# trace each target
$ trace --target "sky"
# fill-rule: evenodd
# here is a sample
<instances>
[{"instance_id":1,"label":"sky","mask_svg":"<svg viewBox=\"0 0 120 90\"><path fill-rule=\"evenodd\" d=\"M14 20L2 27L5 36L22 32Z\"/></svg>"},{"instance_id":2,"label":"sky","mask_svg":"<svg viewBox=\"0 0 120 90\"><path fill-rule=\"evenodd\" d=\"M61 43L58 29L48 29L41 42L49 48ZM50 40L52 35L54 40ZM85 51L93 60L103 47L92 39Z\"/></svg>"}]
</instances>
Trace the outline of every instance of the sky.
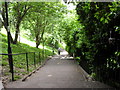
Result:
<instances>
[{"instance_id":1,"label":"sky","mask_svg":"<svg viewBox=\"0 0 120 90\"><path fill-rule=\"evenodd\" d=\"M67 5L67 9L70 10L72 10L76 8L75 4L74 6L73 3L71 3Z\"/></svg>"},{"instance_id":2,"label":"sky","mask_svg":"<svg viewBox=\"0 0 120 90\"><path fill-rule=\"evenodd\" d=\"M66 5L68 10L72 10L76 8L76 5L73 5L73 3L69 3L69 4L64 2L63 0L60 1L65 5Z\"/></svg>"}]
</instances>

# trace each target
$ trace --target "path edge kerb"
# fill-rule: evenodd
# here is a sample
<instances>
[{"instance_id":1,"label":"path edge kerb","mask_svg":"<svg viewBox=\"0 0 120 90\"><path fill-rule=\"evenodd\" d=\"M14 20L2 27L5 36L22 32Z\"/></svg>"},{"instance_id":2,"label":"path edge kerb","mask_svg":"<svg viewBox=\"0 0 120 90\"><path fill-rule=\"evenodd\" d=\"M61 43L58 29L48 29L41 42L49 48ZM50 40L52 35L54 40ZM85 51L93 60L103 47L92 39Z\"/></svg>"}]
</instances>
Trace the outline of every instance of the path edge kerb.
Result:
<instances>
[{"instance_id":1,"label":"path edge kerb","mask_svg":"<svg viewBox=\"0 0 120 90\"><path fill-rule=\"evenodd\" d=\"M92 76L88 74L81 66L82 65L79 65L79 69L83 72L80 72L84 75L83 76L86 80L87 81L94 81L96 80L92 77L90 77ZM76 62L77 64L77 60L75 60Z\"/></svg>"},{"instance_id":2,"label":"path edge kerb","mask_svg":"<svg viewBox=\"0 0 120 90\"><path fill-rule=\"evenodd\" d=\"M40 66L30 73L22 78L21 81L24 81L22 82L27 81L25 80L33 74L37 72L35 71L37 71L45 65L47 61L51 59L54 55L52 56L50 56L46 59L44 61Z\"/></svg>"}]
</instances>

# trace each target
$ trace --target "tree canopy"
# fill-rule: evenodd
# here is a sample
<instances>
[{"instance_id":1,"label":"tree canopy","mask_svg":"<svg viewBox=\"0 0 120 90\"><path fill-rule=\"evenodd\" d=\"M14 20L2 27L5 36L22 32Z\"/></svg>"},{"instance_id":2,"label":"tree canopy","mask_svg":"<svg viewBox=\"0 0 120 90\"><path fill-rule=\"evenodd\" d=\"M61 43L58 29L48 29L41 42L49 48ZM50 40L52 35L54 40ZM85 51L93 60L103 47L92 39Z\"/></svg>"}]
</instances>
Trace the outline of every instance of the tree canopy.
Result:
<instances>
[{"instance_id":1,"label":"tree canopy","mask_svg":"<svg viewBox=\"0 0 120 90\"><path fill-rule=\"evenodd\" d=\"M96 78L96 79L112 85L118 87L120 87L120 54L120 2L84 2L64 4L60 2L14 2L10 2L8 7L9 11L9 19L10 29L13 33L14 31L14 39L12 35L11 36L11 42L15 44L17 44L18 38L22 34L28 38L29 39L36 42L36 48L39 48L39 45L43 42L47 45L48 45L54 48L62 47L63 43L67 44L66 45L66 49L69 53L72 56L77 59L82 67L90 74ZM1 23L0 24L1 27L3 25L6 29L5 18L5 7L3 2L0 14L1 13L2 15L0 19ZM68 5L76 6L76 9L68 10Z\"/></svg>"}]
</instances>

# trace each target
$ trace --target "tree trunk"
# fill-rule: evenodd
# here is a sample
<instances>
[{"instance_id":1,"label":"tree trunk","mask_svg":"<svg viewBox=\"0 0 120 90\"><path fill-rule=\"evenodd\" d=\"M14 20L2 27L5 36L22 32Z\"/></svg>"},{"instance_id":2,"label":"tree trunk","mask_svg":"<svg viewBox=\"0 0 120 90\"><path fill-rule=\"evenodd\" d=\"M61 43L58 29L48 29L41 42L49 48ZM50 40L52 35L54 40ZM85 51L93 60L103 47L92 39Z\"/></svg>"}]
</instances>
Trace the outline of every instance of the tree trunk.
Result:
<instances>
[{"instance_id":1,"label":"tree trunk","mask_svg":"<svg viewBox=\"0 0 120 90\"><path fill-rule=\"evenodd\" d=\"M38 48L39 44L36 44L36 48Z\"/></svg>"},{"instance_id":2,"label":"tree trunk","mask_svg":"<svg viewBox=\"0 0 120 90\"><path fill-rule=\"evenodd\" d=\"M37 34L36 37L36 47L37 49L40 43L38 42L40 42L39 39L39 34Z\"/></svg>"},{"instance_id":3,"label":"tree trunk","mask_svg":"<svg viewBox=\"0 0 120 90\"><path fill-rule=\"evenodd\" d=\"M13 43L13 39L11 33L9 34L10 40L10 42Z\"/></svg>"},{"instance_id":4,"label":"tree trunk","mask_svg":"<svg viewBox=\"0 0 120 90\"><path fill-rule=\"evenodd\" d=\"M13 44L17 44L17 41L19 33L19 25L21 24L17 24L16 27L15 38Z\"/></svg>"},{"instance_id":5,"label":"tree trunk","mask_svg":"<svg viewBox=\"0 0 120 90\"><path fill-rule=\"evenodd\" d=\"M8 33L8 31L6 23L5 11L5 7L3 3L2 5L2 9L1 14L2 15L3 21L1 19L2 24L5 28ZM13 39L11 34L11 32L9 36L10 38L10 42L13 43Z\"/></svg>"},{"instance_id":6,"label":"tree trunk","mask_svg":"<svg viewBox=\"0 0 120 90\"><path fill-rule=\"evenodd\" d=\"M37 36L36 34L36 48L38 48L38 46L39 46L42 39L43 38L44 30L43 31L41 35L41 37L39 37L39 33Z\"/></svg>"},{"instance_id":7,"label":"tree trunk","mask_svg":"<svg viewBox=\"0 0 120 90\"><path fill-rule=\"evenodd\" d=\"M11 33L9 34L10 40L10 42L13 43L13 39ZM3 24L7 32L8 34L7 26L4 24Z\"/></svg>"}]
</instances>

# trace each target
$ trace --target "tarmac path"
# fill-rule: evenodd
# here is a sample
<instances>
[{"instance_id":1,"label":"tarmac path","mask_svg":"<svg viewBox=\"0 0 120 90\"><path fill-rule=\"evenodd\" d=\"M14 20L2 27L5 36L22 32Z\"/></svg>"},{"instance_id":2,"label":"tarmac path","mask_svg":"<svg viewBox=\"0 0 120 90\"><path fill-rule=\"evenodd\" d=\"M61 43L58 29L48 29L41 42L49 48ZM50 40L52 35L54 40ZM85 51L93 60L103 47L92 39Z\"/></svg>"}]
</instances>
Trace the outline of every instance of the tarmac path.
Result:
<instances>
[{"instance_id":1,"label":"tarmac path","mask_svg":"<svg viewBox=\"0 0 120 90\"><path fill-rule=\"evenodd\" d=\"M6 88L111 88L109 86L99 82L98 81L86 80L85 75L84 73L83 75L83 72L81 68L74 60L69 58L64 55L56 55L46 62L45 66L44 66L41 68L35 73L26 80L27 81L21 82L23 81L18 81L12 82L6 85ZM108 89L104 89L106 90Z\"/></svg>"}]
</instances>

